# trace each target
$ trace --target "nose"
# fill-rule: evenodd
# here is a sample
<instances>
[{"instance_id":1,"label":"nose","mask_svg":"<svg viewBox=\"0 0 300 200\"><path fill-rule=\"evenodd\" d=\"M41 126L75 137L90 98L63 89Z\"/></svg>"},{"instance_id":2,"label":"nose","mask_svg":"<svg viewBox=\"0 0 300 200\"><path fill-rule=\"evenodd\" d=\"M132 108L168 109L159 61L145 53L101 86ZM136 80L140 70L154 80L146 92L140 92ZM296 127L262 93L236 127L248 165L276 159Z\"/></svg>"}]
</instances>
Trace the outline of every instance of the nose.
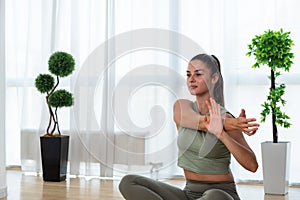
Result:
<instances>
[{"instance_id":1,"label":"nose","mask_svg":"<svg viewBox=\"0 0 300 200\"><path fill-rule=\"evenodd\" d=\"M190 82L194 82L195 80L193 75L191 75L189 76L187 81Z\"/></svg>"}]
</instances>

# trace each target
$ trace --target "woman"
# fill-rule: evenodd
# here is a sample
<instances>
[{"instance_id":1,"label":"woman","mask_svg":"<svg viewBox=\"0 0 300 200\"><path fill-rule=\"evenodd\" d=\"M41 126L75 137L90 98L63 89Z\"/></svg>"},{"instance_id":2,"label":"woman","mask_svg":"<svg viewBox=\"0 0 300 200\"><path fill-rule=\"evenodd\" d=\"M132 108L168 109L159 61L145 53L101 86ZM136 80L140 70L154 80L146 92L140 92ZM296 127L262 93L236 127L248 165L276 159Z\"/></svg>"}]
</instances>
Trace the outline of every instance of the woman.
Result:
<instances>
[{"instance_id":1,"label":"woman","mask_svg":"<svg viewBox=\"0 0 300 200\"><path fill-rule=\"evenodd\" d=\"M185 200L194 199L235 200L239 199L236 189L233 176L229 168L230 160L230 155L233 155L240 164L246 169L252 172L256 171L258 166L255 155L244 138L241 129L250 135L255 133L258 125L253 123L256 119L247 119L243 110L238 119L234 119L224 108L223 87L223 81L220 71L220 64L216 57L205 54L199 54L192 59L189 63L187 71L187 83L190 93L196 96L196 101L191 105L188 101L182 100L177 101L174 106L174 120L178 129L178 147L179 151L178 162L178 166L183 168L186 180L186 185L184 189L177 188L161 182L137 175L128 175L123 178L120 183L119 188L123 196L128 200L138 199L165 200ZM225 126L222 125L225 118ZM193 110L189 109L191 106Z\"/></svg>"}]
</instances>

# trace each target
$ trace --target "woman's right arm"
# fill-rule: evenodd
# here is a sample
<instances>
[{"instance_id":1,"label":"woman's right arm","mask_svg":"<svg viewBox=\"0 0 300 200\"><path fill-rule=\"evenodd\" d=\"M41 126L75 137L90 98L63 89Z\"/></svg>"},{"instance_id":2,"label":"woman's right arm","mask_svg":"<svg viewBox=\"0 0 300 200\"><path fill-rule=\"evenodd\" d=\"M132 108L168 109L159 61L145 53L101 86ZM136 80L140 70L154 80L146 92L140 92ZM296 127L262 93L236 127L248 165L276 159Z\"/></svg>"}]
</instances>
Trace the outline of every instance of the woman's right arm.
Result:
<instances>
[{"instance_id":1,"label":"woman's right arm","mask_svg":"<svg viewBox=\"0 0 300 200\"><path fill-rule=\"evenodd\" d=\"M200 130L207 131L206 127L204 123L207 119L207 117L201 115L193 110L193 102L189 100L185 99L180 99L176 101L173 107L173 117L174 121L176 124L177 128L182 127L198 130Z\"/></svg>"},{"instance_id":2,"label":"woman's right arm","mask_svg":"<svg viewBox=\"0 0 300 200\"><path fill-rule=\"evenodd\" d=\"M177 128L182 127L198 130L207 131L207 129L204 123L210 119L205 116L202 116L198 113L193 110L193 102L189 100L185 99L180 99L175 102L175 103L173 107L173 117L176 124ZM257 124L255 118L246 118L245 110L243 108L238 118L233 118L230 116L225 116L224 119L224 129L228 131L238 130L242 131L249 136L255 134L259 126L258 122Z\"/></svg>"}]
</instances>

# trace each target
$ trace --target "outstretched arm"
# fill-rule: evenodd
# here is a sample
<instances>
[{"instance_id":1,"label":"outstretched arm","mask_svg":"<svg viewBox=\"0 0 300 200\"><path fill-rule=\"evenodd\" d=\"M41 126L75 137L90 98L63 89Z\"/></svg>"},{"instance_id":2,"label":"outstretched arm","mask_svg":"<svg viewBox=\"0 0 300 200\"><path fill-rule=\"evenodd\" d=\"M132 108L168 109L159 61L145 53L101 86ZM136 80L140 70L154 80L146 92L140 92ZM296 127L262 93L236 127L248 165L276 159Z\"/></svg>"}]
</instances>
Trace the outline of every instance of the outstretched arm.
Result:
<instances>
[{"instance_id":1,"label":"outstretched arm","mask_svg":"<svg viewBox=\"0 0 300 200\"><path fill-rule=\"evenodd\" d=\"M207 131L206 126L205 128L204 122L209 119L206 117L201 115L193 110L193 102L189 100L184 99L180 99L175 102L175 103L173 108L174 120L178 129L179 126L183 127L199 130ZM224 129L228 131L237 130L238 130L242 131L248 135L252 135L255 134L259 126L258 122L257 124L255 118L246 118L245 110L243 108L238 118L234 118L229 114L227 114L224 118Z\"/></svg>"},{"instance_id":2,"label":"outstretched arm","mask_svg":"<svg viewBox=\"0 0 300 200\"><path fill-rule=\"evenodd\" d=\"M249 146L244 138L244 137L241 131L234 131L228 132L224 130L222 122L222 117L220 111L220 105L216 103L214 99L210 98L210 102L207 102L210 114L210 120L205 122L205 126L206 126L209 132L213 134L225 144L228 149L238 162L246 169L252 172L256 171L258 167L258 165L255 154L254 153Z\"/></svg>"}]
</instances>

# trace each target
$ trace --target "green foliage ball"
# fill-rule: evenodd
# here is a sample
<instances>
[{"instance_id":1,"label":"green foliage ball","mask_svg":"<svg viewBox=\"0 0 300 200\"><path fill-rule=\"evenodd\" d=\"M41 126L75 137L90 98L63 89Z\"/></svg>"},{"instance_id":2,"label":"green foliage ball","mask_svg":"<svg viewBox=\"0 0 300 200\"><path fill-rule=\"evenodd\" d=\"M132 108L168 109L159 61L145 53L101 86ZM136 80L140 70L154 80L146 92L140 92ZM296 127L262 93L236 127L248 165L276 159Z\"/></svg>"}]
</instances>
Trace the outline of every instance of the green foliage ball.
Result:
<instances>
[{"instance_id":1,"label":"green foliage ball","mask_svg":"<svg viewBox=\"0 0 300 200\"><path fill-rule=\"evenodd\" d=\"M58 52L60 51L53 53L50 57L48 61L48 68L51 73L60 77L65 77L69 75L74 71L75 67L75 62L71 54L69 54L65 52Z\"/></svg>"},{"instance_id":2,"label":"green foliage ball","mask_svg":"<svg viewBox=\"0 0 300 200\"><path fill-rule=\"evenodd\" d=\"M284 32L281 28L279 31L269 30L260 35L256 35L252 40L252 43L247 46L250 51L245 55L249 56L253 55L257 61L253 66L253 68L258 68L262 65L266 65L270 67L275 73L277 69L283 69L284 71L288 71L293 63L292 60L294 58L294 54L290 52L294 44L293 41L290 37L290 32Z\"/></svg>"},{"instance_id":3,"label":"green foliage ball","mask_svg":"<svg viewBox=\"0 0 300 200\"><path fill-rule=\"evenodd\" d=\"M74 101L72 93L69 92L63 89L61 89L54 92L54 93L49 96L49 105L56 108L67 107L69 107L73 105Z\"/></svg>"},{"instance_id":4,"label":"green foliage ball","mask_svg":"<svg viewBox=\"0 0 300 200\"><path fill-rule=\"evenodd\" d=\"M53 87L54 87L54 78L49 74L39 74L35 80L35 86L38 90L39 91L42 93L50 92Z\"/></svg>"}]
</instances>

